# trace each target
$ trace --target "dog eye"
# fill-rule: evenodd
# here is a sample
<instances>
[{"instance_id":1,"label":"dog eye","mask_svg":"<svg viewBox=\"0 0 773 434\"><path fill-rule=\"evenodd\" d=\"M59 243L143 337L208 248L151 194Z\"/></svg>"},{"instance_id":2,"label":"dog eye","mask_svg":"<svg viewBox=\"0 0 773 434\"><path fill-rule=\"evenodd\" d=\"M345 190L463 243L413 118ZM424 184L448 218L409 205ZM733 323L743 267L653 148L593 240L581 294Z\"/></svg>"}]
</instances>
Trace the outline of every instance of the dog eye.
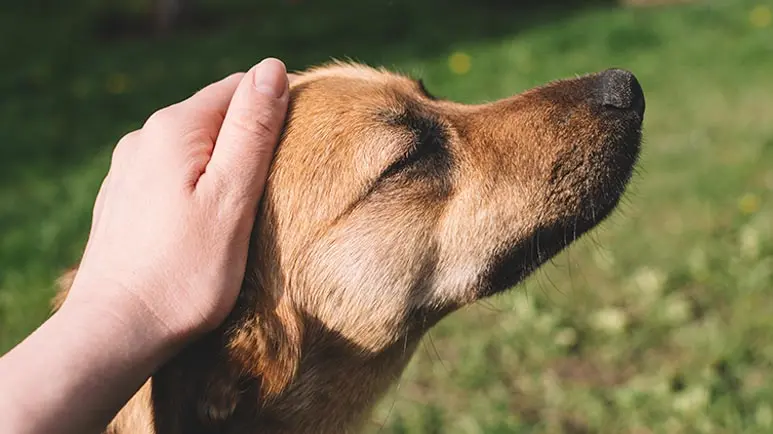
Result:
<instances>
[{"instance_id":1,"label":"dog eye","mask_svg":"<svg viewBox=\"0 0 773 434\"><path fill-rule=\"evenodd\" d=\"M446 133L440 124L431 119L408 112L400 115L391 122L411 132L412 140L411 145L403 156L394 162L383 171L380 178L384 179L413 168L417 168L423 163L430 173L435 173L440 169L447 167L449 156L446 147Z\"/></svg>"}]
</instances>

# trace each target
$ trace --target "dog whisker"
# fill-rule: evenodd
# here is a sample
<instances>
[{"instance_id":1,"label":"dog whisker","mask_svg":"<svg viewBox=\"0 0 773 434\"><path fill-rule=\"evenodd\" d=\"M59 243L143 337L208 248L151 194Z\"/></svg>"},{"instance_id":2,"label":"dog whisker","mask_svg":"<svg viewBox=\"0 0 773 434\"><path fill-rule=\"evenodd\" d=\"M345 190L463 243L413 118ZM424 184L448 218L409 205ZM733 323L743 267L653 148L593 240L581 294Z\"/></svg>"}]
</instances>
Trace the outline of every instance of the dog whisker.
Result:
<instances>
[{"instance_id":1,"label":"dog whisker","mask_svg":"<svg viewBox=\"0 0 773 434\"><path fill-rule=\"evenodd\" d=\"M199 402L223 411L212 413L234 432L291 433L313 430L319 434L354 432L374 403L396 383L388 413L377 431L384 432L400 398L400 375L421 345L431 363L438 363L451 374L429 329L444 316L480 300L470 317L484 323L517 307L503 308L483 299L522 286L526 301L545 311L544 303L566 295L553 272L564 269L558 255L617 208L628 209L629 200L623 196L639 151L644 102L640 86L631 73L617 69L555 82L470 111L443 99L433 99L421 84L401 74L357 64L351 59L302 72L290 86L290 111L255 220L240 298L221 330L199 343L147 385L154 395L169 396L174 408L155 415L185 428L173 433L206 431L204 420L188 410ZM145 403L128 406L124 418L108 430L117 434L134 433L124 420L153 418L154 407ZM233 418L230 400L242 380L246 386ZM224 393L215 394L197 384L215 381ZM591 232L590 245L600 250L599 232ZM570 286L574 289L574 270L567 250ZM529 294L535 284L543 294ZM328 399L331 388L337 399Z\"/></svg>"}]
</instances>

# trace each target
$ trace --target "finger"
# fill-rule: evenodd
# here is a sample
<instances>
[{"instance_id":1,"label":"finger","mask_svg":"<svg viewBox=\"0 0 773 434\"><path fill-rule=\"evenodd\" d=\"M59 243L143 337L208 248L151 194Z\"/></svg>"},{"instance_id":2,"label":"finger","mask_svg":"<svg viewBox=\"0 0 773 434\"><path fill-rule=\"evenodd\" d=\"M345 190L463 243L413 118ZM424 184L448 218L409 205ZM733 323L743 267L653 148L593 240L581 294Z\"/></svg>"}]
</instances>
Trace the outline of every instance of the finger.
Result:
<instances>
[{"instance_id":1,"label":"finger","mask_svg":"<svg viewBox=\"0 0 773 434\"><path fill-rule=\"evenodd\" d=\"M182 103L191 108L197 115L202 116L203 119L193 119L194 124L205 120L211 120L215 123L216 129L215 133L212 138L213 143L222 124L233 95L245 74L242 72L232 74L220 81L207 86Z\"/></svg>"},{"instance_id":2,"label":"finger","mask_svg":"<svg viewBox=\"0 0 773 434\"><path fill-rule=\"evenodd\" d=\"M151 116L143 126L143 130L162 138L159 142L166 144L178 146L184 146L192 141L214 143L225 116L232 97L244 74L245 73L236 73L205 87L187 99L158 111Z\"/></svg>"},{"instance_id":3,"label":"finger","mask_svg":"<svg viewBox=\"0 0 773 434\"><path fill-rule=\"evenodd\" d=\"M282 62L275 59L266 59L251 69L243 78L234 94L218 136L211 158L204 173L199 180L199 186L203 189L215 189L217 194L222 194L242 201L245 206L254 206L261 195L269 167L286 115L289 96L287 73Z\"/></svg>"}]
</instances>

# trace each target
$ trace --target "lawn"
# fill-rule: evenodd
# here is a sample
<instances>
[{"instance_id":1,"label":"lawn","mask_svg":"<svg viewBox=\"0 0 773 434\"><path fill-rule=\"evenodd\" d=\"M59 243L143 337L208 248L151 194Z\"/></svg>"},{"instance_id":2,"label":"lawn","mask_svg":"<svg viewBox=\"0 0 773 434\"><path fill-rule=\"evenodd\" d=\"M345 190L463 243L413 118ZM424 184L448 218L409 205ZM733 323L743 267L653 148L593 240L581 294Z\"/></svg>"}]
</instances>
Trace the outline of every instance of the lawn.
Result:
<instances>
[{"instance_id":1,"label":"lawn","mask_svg":"<svg viewBox=\"0 0 773 434\"><path fill-rule=\"evenodd\" d=\"M152 110L180 99L209 82L270 55L282 57L292 69L338 57L349 57L421 76L432 93L463 102L477 102L506 96L552 79L618 66L635 71L646 93L645 144L640 167L621 210L518 288L452 315L432 330L401 380L377 408L368 433L773 433L773 35L772 2L723 0L674 6L618 7L602 2L556 7L516 7L503 0L274 2L263 6L241 1L205 2L196 27L186 27L164 41L135 35L132 22L114 20L85 0L67 8L43 1L8 7L0 17L0 52L5 66L0 70L0 325L0 354L18 342L46 317L54 278L77 259L85 242L94 195L106 171L112 145L124 133L140 125Z\"/></svg>"}]
</instances>

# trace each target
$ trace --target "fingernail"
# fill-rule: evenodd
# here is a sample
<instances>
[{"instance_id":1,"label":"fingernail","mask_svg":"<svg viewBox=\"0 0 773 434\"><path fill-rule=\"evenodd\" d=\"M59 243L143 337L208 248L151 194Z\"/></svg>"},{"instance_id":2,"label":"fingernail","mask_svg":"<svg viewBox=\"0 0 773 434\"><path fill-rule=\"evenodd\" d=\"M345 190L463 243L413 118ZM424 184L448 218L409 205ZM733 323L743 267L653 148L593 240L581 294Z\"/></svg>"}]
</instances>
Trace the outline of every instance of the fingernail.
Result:
<instances>
[{"instance_id":1,"label":"fingernail","mask_svg":"<svg viewBox=\"0 0 773 434\"><path fill-rule=\"evenodd\" d=\"M254 84L257 91L274 98L279 98L283 96L288 86L286 69L284 64L279 60L272 58L267 58L260 62L254 69Z\"/></svg>"}]
</instances>

